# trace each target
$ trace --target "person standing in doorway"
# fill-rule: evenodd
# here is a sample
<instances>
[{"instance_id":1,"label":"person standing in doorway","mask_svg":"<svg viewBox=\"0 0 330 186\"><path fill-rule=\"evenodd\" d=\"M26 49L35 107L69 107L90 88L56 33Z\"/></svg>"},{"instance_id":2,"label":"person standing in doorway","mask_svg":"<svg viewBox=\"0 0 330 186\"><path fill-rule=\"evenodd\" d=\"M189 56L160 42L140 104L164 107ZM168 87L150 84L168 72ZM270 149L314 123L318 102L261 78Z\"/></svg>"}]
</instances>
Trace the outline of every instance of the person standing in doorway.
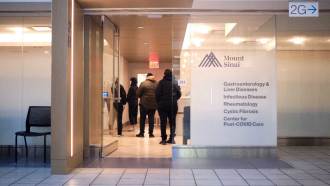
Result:
<instances>
[{"instance_id":1,"label":"person standing in doorway","mask_svg":"<svg viewBox=\"0 0 330 186\"><path fill-rule=\"evenodd\" d=\"M129 120L132 127L132 130L134 130L134 127L137 123L138 105L137 88L138 90L137 83L137 78L133 77L129 80L131 80L130 87L128 91L127 98L127 100L129 108Z\"/></svg>"},{"instance_id":2,"label":"person standing in doorway","mask_svg":"<svg viewBox=\"0 0 330 186\"><path fill-rule=\"evenodd\" d=\"M162 140L161 140L160 144L165 145L168 143L175 144L175 139L174 141L176 129L176 117L178 109L177 101L180 99L181 95L181 91L179 86L177 82L172 75L172 71L170 69L166 69L164 73L164 77L163 78L159 83L156 90L156 98L158 106L158 112L160 116L161 124L161 136ZM170 136L168 140L166 142L167 136L166 131L167 119L169 120L170 128Z\"/></svg>"},{"instance_id":3,"label":"person standing in doorway","mask_svg":"<svg viewBox=\"0 0 330 186\"><path fill-rule=\"evenodd\" d=\"M115 84L113 88L112 87L112 92L114 95L114 100L113 104L115 109L117 113L117 132L118 136L122 136L122 127L123 129L122 118L123 114L124 106L126 103L126 93L124 87L119 83L119 79L117 78L115 82Z\"/></svg>"},{"instance_id":4,"label":"person standing in doorway","mask_svg":"<svg viewBox=\"0 0 330 186\"><path fill-rule=\"evenodd\" d=\"M144 137L145 127L146 116L148 116L149 126L149 137L154 137L153 131L154 127L155 117L154 119L156 108L157 110L157 105L156 100L155 93L157 85L157 81L156 81L154 76L152 73L148 73L145 81L141 83L141 84L137 91L137 95L140 99L140 130L139 134L135 135L138 137Z\"/></svg>"}]
</instances>

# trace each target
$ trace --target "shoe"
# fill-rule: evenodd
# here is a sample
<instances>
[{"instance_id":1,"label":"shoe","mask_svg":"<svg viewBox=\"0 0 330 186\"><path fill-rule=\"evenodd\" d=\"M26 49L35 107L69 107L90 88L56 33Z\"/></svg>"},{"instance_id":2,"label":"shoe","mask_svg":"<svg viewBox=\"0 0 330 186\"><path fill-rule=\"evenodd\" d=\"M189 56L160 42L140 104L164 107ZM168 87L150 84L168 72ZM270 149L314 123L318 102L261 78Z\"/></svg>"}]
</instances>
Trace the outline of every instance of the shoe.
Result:
<instances>
[{"instance_id":1,"label":"shoe","mask_svg":"<svg viewBox=\"0 0 330 186\"><path fill-rule=\"evenodd\" d=\"M162 142L161 140L159 144L164 145L166 145L166 140L162 140Z\"/></svg>"},{"instance_id":2,"label":"shoe","mask_svg":"<svg viewBox=\"0 0 330 186\"><path fill-rule=\"evenodd\" d=\"M155 136L153 134L149 134L149 138L154 138Z\"/></svg>"},{"instance_id":3,"label":"shoe","mask_svg":"<svg viewBox=\"0 0 330 186\"><path fill-rule=\"evenodd\" d=\"M175 140L174 139L172 140L173 139L169 139L165 142L171 144L175 144Z\"/></svg>"},{"instance_id":4,"label":"shoe","mask_svg":"<svg viewBox=\"0 0 330 186\"><path fill-rule=\"evenodd\" d=\"M123 135L122 134L118 134L117 137L122 137Z\"/></svg>"},{"instance_id":5,"label":"shoe","mask_svg":"<svg viewBox=\"0 0 330 186\"><path fill-rule=\"evenodd\" d=\"M137 134L136 137L144 137L144 134Z\"/></svg>"}]
</instances>

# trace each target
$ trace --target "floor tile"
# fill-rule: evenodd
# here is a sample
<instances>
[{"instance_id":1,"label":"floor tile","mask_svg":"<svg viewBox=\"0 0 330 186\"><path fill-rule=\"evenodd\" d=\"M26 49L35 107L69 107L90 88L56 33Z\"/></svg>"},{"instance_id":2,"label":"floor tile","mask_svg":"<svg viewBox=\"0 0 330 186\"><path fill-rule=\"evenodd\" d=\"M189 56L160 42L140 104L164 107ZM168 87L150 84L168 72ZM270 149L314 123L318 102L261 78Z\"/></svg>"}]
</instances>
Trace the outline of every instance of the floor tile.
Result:
<instances>
[{"instance_id":1,"label":"floor tile","mask_svg":"<svg viewBox=\"0 0 330 186\"><path fill-rule=\"evenodd\" d=\"M284 174L273 174L269 175L265 175L267 178L272 180L273 179L290 179L290 177Z\"/></svg>"},{"instance_id":2,"label":"floor tile","mask_svg":"<svg viewBox=\"0 0 330 186\"><path fill-rule=\"evenodd\" d=\"M247 186L248 184L242 179L221 179L222 184L225 186Z\"/></svg>"},{"instance_id":3,"label":"floor tile","mask_svg":"<svg viewBox=\"0 0 330 186\"><path fill-rule=\"evenodd\" d=\"M261 179L253 180L253 179L251 180L247 179L249 180L245 180L247 181L249 185L254 186L273 186L274 184L270 181L265 179Z\"/></svg>"},{"instance_id":4,"label":"floor tile","mask_svg":"<svg viewBox=\"0 0 330 186\"><path fill-rule=\"evenodd\" d=\"M146 179L144 183L146 185L169 185L169 181L170 183L169 179Z\"/></svg>"},{"instance_id":5,"label":"floor tile","mask_svg":"<svg viewBox=\"0 0 330 186\"><path fill-rule=\"evenodd\" d=\"M81 179L83 178L79 179L75 179L73 178L69 180L64 184L67 185L88 185L94 180L88 179Z\"/></svg>"},{"instance_id":6,"label":"floor tile","mask_svg":"<svg viewBox=\"0 0 330 186\"><path fill-rule=\"evenodd\" d=\"M118 184L120 185L124 185L139 184L143 184L144 183L144 179L121 179Z\"/></svg>"},{"instance_id":7,"label":"floor tile","mask_svg":"<svg viewBox=\"0 0 330 186\"><path fill-rule=\"evenodd\" d=\"M219 181L221 180L196 180L196 182L197 186L220 186L223 184Z\"/></svg>"},{"instance_id":8,"label":"floor tile","mask_svg":"<svg viewBox=\"0 0 330 186\"><path fill-rule=\"evenodd\" d=\"M272 181L272 182L279 186L297 186L302 185L297 182L291 179L274 179L270 181Z\"/></svg>"},{"instance_id":9,"label":"floor tile","mask_svg":"<svg viewBox=\"0 0 330 186\"><path fill-rule=\"evenodd\" d=\"M297 180L297 182L298 182L305 186L327 186L329 185L325 183L320 181L321 180L312 179L310 180Z\"/></svg>"}]
</instances>

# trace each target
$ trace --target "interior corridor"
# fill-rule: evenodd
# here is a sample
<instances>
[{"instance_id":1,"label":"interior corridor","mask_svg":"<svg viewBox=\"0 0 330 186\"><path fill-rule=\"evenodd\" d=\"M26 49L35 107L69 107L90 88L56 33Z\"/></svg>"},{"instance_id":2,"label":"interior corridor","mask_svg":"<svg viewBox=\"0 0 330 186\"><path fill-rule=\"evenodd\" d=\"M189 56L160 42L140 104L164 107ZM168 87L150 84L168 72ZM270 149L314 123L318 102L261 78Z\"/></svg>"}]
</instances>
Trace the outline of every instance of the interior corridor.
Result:
<instances>
[{"instance_id":1,"label":"interior corridor","mask_svg":"<svg viewBox=\"0 0 330 186\"><path fill-rule=\"evenodd\" d=\"M150 139L147 132L144 138L139 138L135 136L139 131L139 125L135 125L135 129L132 131L132 126L126 125L123 130L123 136L120 137L116 136L112 137L114 140L118 140L118 149L106 156L108 158L172 158L172 144L162 145L158 144L161 140L160 133L160 129L159 125L155 125L154 132L155 137ZM176 144L182 144L182 138L183 137L180 136L176 137ZM170 130L167 130L168 135ZM148 128L145 129L148 131Z\"/></svg>"}]
</instances>

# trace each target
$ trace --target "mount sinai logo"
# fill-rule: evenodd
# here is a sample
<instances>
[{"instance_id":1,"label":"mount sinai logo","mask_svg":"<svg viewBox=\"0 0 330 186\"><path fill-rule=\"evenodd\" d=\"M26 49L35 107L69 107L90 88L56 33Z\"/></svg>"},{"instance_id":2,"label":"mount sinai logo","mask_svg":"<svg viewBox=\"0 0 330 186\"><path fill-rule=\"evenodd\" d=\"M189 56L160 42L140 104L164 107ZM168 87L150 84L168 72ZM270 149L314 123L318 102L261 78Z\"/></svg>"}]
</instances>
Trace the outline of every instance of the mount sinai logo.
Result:
<instances>
[{"instance_id":1,"label":"mount sinai logo","mask_svg":"<svg viewBox=\"0 0 330 186\"><path fill-rule=\"evenodd\" d=\"M205 55L205 56L199 65L199 67L212 67L210 66L217 67L222 67L221 63L219 61L216 56L215 56L213 52L209 52L211 53Z\"/></svg>"},{"instance_id":2,"label":"mount sinai logo","mask_svg":"<svg viewBox=\"0 0 330 186\"><path fill-rule=\"evenodd\" d=\"M217 68L237 68L241 66L241 62L244 62L245 60L245 56L238 56L224 55L221 61L221 63L219 60L212 51L208 54L206 54L201 62L198 66L200 68L208 68L212 67Z\"/></svg>"}]
</instances>

